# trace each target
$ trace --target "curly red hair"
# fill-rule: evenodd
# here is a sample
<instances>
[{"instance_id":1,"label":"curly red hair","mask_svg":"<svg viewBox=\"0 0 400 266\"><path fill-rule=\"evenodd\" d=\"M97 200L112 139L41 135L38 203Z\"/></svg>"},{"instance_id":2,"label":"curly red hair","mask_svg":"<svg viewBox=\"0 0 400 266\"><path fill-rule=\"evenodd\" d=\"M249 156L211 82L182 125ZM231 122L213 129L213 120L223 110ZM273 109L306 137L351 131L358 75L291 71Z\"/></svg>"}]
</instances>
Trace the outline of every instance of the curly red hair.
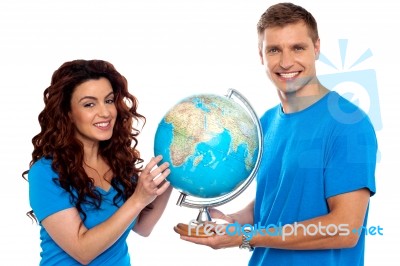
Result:
<instances>
[{"instance_id":1,"label":"curly red hair","mask_svg":"<svg viewBox=\"0 0 400 266\"><path fill-rule=\"evenodd\" d=\"M137 149L139 130L133 127L133 122L142 122L143 126L146 121L145 117L137 112L138 100L129 93L126 78L119 73L111 63L101 60L74 60L63 64L53 74L50 85L43 94L45 106L38 117L41 129L40 133L33 137L32 142L34 147L30 166L42 157L52 159L52 168L60 177L54 180L64 189L69 192L70 196L76 207L85 219L86 215L82 209L82 203L90 203L99 208L102 197L96 190L92 179L88 177L83 167L83 144L74 137L74 126L68 116L72 94L77 86L88 80L103 78L108 79L112 86L115 97L115 104L118 114L113 131L112 137L108 140L100 142L99 149L100 154L108 164L114 174L111 184L118 192L114 202L121 196L125 201L134 192L140 170L139 164L143 162Z\"/></svg>"}]
</instances>

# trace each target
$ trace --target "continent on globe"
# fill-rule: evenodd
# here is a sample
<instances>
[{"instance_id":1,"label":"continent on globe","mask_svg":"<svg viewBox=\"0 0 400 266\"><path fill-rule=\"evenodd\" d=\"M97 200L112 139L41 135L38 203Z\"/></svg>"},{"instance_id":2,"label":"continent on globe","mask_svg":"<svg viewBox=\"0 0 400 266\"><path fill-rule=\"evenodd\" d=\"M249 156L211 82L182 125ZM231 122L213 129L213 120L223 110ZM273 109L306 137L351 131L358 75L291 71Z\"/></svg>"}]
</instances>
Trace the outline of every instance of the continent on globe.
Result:
<instances>
[{"instance_id":1,"label":"continent on globe","mask_svg":"<svg viewBox=\"0 0 400 266\"><path fill-rule=\"evenodd\" d=\"M169 161L171 173L167 179L173 187L188 195L204 198L218 197L233 191L243 183L251 173L256 164L259 145L257 126L248 112L238 103L228 97L209 94L201 94L186 98L179 102L168 111L159 124L155 136L154 153L163 155L163 161Z\"/></svg>"}]
</instances>

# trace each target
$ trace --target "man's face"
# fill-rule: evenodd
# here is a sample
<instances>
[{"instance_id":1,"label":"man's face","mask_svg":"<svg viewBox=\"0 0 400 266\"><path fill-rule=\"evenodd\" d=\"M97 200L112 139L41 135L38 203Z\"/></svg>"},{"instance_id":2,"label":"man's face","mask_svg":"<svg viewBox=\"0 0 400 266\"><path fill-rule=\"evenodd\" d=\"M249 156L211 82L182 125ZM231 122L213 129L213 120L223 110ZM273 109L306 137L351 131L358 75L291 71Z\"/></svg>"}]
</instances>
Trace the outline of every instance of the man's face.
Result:
<instances>
[{"instance_id":1,"label":"man's face","mask_svg":"<svg viewBox=\"0 0 400 266\"><path fill-rule=\"evenodd\" d=\"M315 61L318 57L320 46L319 38L314 44L309 34L307 27L303 22L293 24L289 24L283 27L275 27L265 29L264 36L260 36L260 52L261 61L265 68L267 75L276 86L279 91L284 94L295 93L299 96L304 96L313 93L313 89L317 87Z\"/></svg>"}]
</instances>

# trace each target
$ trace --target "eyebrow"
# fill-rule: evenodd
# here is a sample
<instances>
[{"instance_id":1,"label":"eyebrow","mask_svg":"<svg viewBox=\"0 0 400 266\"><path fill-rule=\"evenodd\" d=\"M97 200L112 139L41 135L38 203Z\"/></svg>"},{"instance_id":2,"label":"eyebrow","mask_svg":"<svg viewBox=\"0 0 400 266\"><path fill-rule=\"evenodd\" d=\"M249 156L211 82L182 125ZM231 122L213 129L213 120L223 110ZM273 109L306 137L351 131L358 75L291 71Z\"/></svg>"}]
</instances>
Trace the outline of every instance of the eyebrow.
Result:
<instances>
[{"instance_id":1,"label":"eyebrow","mask_svg":"<svg viewBox=\"0 0 400 266\"><path fill-rule=\"evenodd\" d=\"M84 100L89 99L93 100L97 100L97 98L93 96L85 96L81 98L78 102L79 103ZM104 97L107 98L115 93L113 91L111 92Z\"/></svg>"},{"instance_id":2,"label":"eyebrow","mask_svg":"<svg viewBox=\"0 0 400 266\"><path fill-rule=\"evenodd\" d=\"M297 43L290 44L290 48L297 47L307 47L310 45L305 42L295 42ZM277 49L281 49L281 45L279 44L270 44L272 45L267 45L265 48L268 50L273 48Z\"/></svg>"}]
</instances>

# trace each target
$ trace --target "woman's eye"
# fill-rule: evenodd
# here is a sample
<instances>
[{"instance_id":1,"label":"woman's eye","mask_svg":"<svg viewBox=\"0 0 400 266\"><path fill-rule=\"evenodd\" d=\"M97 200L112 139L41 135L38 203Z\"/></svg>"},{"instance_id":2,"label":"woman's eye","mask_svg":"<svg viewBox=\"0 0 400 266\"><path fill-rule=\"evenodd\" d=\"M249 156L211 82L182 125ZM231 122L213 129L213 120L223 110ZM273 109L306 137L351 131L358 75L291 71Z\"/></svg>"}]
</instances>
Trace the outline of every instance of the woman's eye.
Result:
<instances>
[{"instance_id":1,"label":"woman's eye","mask_svg":"<svg viewBox=\"0 0 400 266\"><path fill-rule=\"evenodd\" d=\"M105 101L107 102L105 103L109 104L113 104L114 103L114 99L109 99Z\"/></svg>"},{"instance_id":2,"label":"woman's eye","mask_svg":"<svg viewBox=\"0 0 400 266\"><path fill-rule=\"evenodd\" d=\"M85 108L89 108L94 106L94 103L85 103L84 106Z\"/></svg>"}]
</instances>

